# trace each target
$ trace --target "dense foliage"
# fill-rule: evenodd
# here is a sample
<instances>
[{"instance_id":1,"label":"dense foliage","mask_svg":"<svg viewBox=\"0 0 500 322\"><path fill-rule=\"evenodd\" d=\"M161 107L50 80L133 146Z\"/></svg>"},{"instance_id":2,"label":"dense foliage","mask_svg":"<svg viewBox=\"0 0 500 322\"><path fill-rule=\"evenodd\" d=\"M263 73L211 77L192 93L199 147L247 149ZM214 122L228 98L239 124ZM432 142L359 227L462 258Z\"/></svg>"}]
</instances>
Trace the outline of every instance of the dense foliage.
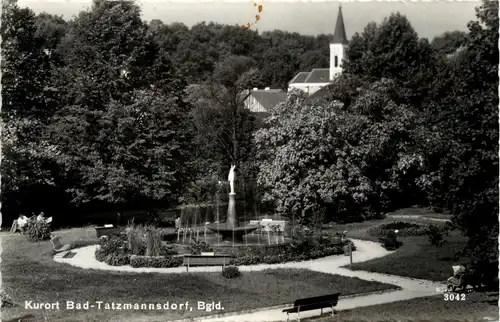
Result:
<instances>
[{"instance_id":1,"label":"dense foliage","mask_svg":"<svg viewBox=\"0 0 500 322\"><path fill-rule=\"evenodd\" d=\"M50 240L51 236L51 232L50 223L43 221L37 221L34 217L27 222L27 223L24 229L23 233L27 236L29 240L36 242Z\"/></svg>"},{"instance_id":2,"label":"dense foliage","mask_svg":"<svg viewBox=\"0 0 500 322\"><path fill-rule=\"evenodd\" d=\"M229 267L224 267L221 274L222 274L222 276L228 279L232 279L241 276L241 272L239 271L238 267L234 266L227 266Z\"/></svg>"},{"instance_id":3,"label":"dense foliage","mask_svg":"<svg viewBox=\"0 0 500 322\"><path fill-rule=\"evenodd\" d=\"M132 255L130 258L130 265L135 268L142 267L166 268L173 267L177 267L182 265L183 261L183 257L164 257L160 256L158 257L142 256Z\"/></svg>"},{"instance_id":4,"label":"dense foliage","mask_svg":"<svg viewBox=\"0 0 500 322\"><path fill-rule=\"evenodd\" d=\"M190 253L194 255L199 255L203 252L213 252L213 250L209 245L204 242L197 241L193 241L187 248Z\"/></svg>"},{"instance_id":5,"label":"dense foliage","mask_svg":"<svg viewBox=\"0 0 500 322\"><path fill-rule=\"evenodd\" d=\"M384 224L368 229L368 233L373 236L382 237L386 235L391 232L397 231L397 235L405 237L408 236L421 236L427 234L429 228L428 225L419 224L404 222L391 222L393 223Z\"/></svg>"},{"instance_id":6,"label":"dense foliage","mask_svg":"<svg viewBox=\"0 0 500 322\"><path fill-rule=\"evenodd\" d=\"M278 201L278 211L304 216L303 209L314 207L317 212L326 211L327 219L338 221L354 213L370 215L379 215L383 211L396 206L407 206L413 204L418 196L414 178L421 171L423 156L414 146L418 114L406 105L397 103L396 84L389 80L383 79L365 88L360 89L349 105L337 101L325 102L318 102L307 100L305 95L298 92L289 96L288 100L271 111L271 115L266 121L268 127L261 129L256 133L255 138L260 160L259 183L268 190L267 197Z\"/></svg>"},{"instance_id":7,"label":"dense foliage","mask_svg":"<svg viewBox=\"0 0 500 322\"><path fill-rule=\"evenodd\" d=\"M394 250L398 248L403 244L401 241L397 240L397 235L393 230L389 230L381 237L379 237L379 241L386 250Z\"/></svg>"},{"instance_id":8,"label":"dense foliage","mask_svg":"<svg viewBox=\"0 0 500 322\"><path fill-rule=\"evenodd\" d=\"M308 260L327 256L343 254L344 250L343 247L352 242L348 240L343 240L339 237L309 230L301 230L296 232L290 244L274 247L268 247L250 248L242 255L235 256L231 261L232 265L251 265L264 263L267 264L273 264L294 261ZM352 251L356 250L354 244L352 244Z\"/></svg>"},{"instance_id":9,"label":"dense foliage","mask_svg":"<svg viewBox=\"0 0 500 322\"><path fill-rule=\"evenodd\" d=\"M426 234L431 245L433 245L437 247L441 247L445 242L445 240L443 234L443 230L438 227L435 225L430 225L427 230Z\"/></svg>"}]
</instances>

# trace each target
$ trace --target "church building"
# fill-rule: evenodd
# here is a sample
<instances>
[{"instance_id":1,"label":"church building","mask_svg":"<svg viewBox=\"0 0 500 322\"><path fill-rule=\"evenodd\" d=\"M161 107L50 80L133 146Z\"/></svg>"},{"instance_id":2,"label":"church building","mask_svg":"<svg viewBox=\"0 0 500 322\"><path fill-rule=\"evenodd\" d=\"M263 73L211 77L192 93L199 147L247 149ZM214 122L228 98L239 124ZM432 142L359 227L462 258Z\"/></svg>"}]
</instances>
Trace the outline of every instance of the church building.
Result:
<instances>
[{"instance_id":1,"label":"church building","mask_svg":"<svg viewBox=\"0 0 500 322\"><path fill-rule=\"evenodd\" d=\"M345 29L341 6L340 5L334 33L330 46L330 68L324 68L314 69L309 72L299 72L289 83L288 91L294 88L303 90L310 95L327 85L338 75L342 72L342 68L341 63L345 56L346 49L348 44Z\"/></svg>"}]
</instances>

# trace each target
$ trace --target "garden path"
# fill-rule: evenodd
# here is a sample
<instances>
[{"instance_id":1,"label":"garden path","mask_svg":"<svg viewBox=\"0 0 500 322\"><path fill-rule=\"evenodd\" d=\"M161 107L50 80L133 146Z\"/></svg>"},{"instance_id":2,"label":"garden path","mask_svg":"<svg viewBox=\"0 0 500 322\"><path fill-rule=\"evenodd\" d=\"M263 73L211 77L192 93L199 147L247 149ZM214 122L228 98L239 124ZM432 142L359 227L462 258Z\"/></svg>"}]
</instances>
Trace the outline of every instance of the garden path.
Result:
<instances>
[{"instance_id":1,"label":"garden path","mask_svg":"<svg viewBox=\"0 0 500 322\"><path fill-rule=\"evenodd\" d=\"M396 285L402 288L400 290L378 294L363 295L352 297L340 298L336 311L348 310L354 308L388 303L421 297L425 297L439 294L438 289L443 287L442 283L399 276L361 271L354 271L341 267L349 264L349 256L336 255L308 261L283 263L284 264L263 264L244 266L239 267L241 271L258 271L267 269L286 268L302 268L320 272L352 277ZM62 258L63 254L59 254L54 257L55 261L86 269L99 269L113 271L145 273L184 273L186 269L182 267L168 268L133 268L129 266L111 266L96 260L94 255L97 245L72 250L77 254L71 258ZM228 315L224 314L217 317L205 317L189 319L185 321L203 320L207 322L224 321L286 321L286 314L281 311L289 304L279 308L263 309L253 313L246 313L240 314L232 313ZM352 239L357 249L353 254L353 262L362 262L388 255L392 252L386 250L377 243L363 240ZM220 267L196 267L190 268L190 272L220 272ZM320 309L301 313L301 318L316 316L320 315Z\"/></svg>"},{"instance_id":2,"label":"garden path","mask_svg":"<svg viewBox=\"0 0 500 322\"><path fill-rule=\"evenodd\" d=\"M451 222L451 220L450 219L438 218L428 217L420 215L389 215L388 218L399 219L416 219L418 218L430 221L443 222Z\"/></svg>"}]
</instances>

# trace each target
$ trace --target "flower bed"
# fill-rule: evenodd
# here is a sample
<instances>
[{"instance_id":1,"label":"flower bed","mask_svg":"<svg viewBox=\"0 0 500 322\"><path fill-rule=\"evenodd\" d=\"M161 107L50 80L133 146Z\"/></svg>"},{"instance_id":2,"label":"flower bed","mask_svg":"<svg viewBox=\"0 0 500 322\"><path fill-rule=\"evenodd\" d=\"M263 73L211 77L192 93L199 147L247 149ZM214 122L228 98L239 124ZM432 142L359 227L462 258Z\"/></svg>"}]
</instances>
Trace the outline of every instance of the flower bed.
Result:
<instances>
[{"instance_id":1,"label":"flower bed","mask_svg":"<svg viewBox=\"0 0 500 322\"><path fill-rule=\"evenodd\" d=\"M97 260L116 266L129 264L133 267L174 267L181 266L183 261L182 256L171 256L177 254L172 244L161 243L162 236L150 228L139 227L127 229L127 236L121 236L101 241L100 245L95 254ZM263 263L272 264L313 259L327 256L344 254L343 247L350 242L337 236L332 236L325 233L317 233L310 231L303 231L297 233L292 239L291 244L269 247L259 247L237 248L229 251L234 257L231 261L231 265L250 265ZM187 249L193 254L199 254L206 251L213 251L212 247L202 242L191 244Z\"/></svg>"},{"instance_id":2,"label":"flower bed","mask_svg":"<svg viewBox=\"0 0 500 322\"><path fill-rule=\"evenodd\" d=\"M393 232L397 229L397 235L402 237L413 236L421 236L425 235L428 229L428 225L412 223L404 222L392 222L387 224L382 224L378 226L368 229L368 233L372 236L378 237L382 237L386 236L389 232Z\"/></svg>"},{"instance_id":3,"label":"flower bed","mask_svg":"<svg viewBox=\"0 0 500 322\"><path fill-rule=\"evenodd\" d=\"M177 253L172 245L165 244L161 242L162 236L161 231L151 226L131 226L126 229L126 235L115 236L111 238L105 238L101 239L99 247L95 252L95 256L97 260L113 266L130 265L134 267L168 267L179 266L177 259L173 259L172 255L176 255Z\"/></svg>"},{"instance_id":4,"label":"flower bed","mask_svg":"<svg viewBox=\"0 0 500 322\"><path fill-rule=\"evenodd\" d=\"M235 257L230 264L234 265L250 265L263 263L268 264L282 263L286 262L308 260L323 257L343 254L343 247L351 241L346 240L342 241L325 233L316 233L309 231L303 231L294 236L290 244L278 247L256 248L251 248L246 255ZM352 251L356 249L352 243Z\"/></svg>"}]
</instances>

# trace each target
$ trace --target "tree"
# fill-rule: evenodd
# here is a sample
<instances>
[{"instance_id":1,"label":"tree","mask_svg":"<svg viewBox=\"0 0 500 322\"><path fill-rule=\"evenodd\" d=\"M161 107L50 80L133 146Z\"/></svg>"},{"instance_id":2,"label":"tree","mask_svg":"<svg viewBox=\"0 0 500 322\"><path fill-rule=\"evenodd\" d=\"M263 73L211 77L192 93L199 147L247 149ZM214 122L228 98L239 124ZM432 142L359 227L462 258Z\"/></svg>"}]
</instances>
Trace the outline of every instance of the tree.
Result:
<instances>
[{"instance_id":1,"label":"tree","mask_svg":"<svg viewBox=\"0 0 500 322\"><path fill-rule=\"evenodd\" d=\"M224 166L228 167L230 163L240 166L247 160L251 149L249 148L251 139L249 135L253 129L253 118L249 112L243 108L248 89L254 87L259 81L258 71L253 67L255 63L252 59L242 56L230 56L217 65L210 82L197 88L199 92L197 101L198 109L194 116L200 135L217 144L218 150L224 154L220 158L226 160Z\"/></svg>"},{"instance_id":2,"label":"tree","mask_svg":"<svg viewBox=\"0 0 500 322\"><path fill-rule=\"evenodd\" d=\"M439 54L443 55L447 55L455 53L461 47L466 45L467 39L467 33L465 32L456 30L451 32L446 32L439 36L434 37L431 43L431 45Z\"/></svg>"},{"instance_id":3,"label":"tree","mask_svg":"<svg viewBox=\"0 0 500 322\"><path fill-rule=\"evenodd\" d=\"M32 211L39 207L47 210L50 203L47 198L50 194L55 195L56 180L58 169L54 163L54 146L44 139L43 134L50 119L57 109L56 98L50 88L53 81L52 65L57 62L47 50L51 49L47 35L38 33L39 27L35 14L29 8L23 9L19 8L15 1L4 1L2 5L1 33L2 37L2 109L1 113L2 131L1 171L3 176L2 185L2 203L3 213L8 216L20 211ZM33 194L40 198L32 198Z\"/></svg>"},{"instance_id":4,"label":"tree","mask_svg":"<svg viewBox=\"0 0 500 322\"><path fill-rule=\"evenodd\" d=\"M410 103L417 107L424 101L426 94L430 89L430 81L434 73L434 66L435 56L430 45L426 39L420 39L406 17L400 14L392 14L379 25L372 23L368 24L362 34L354 34L347 50L347 59L343 62L344 72L363 78L371 82L383 78L393 79L401 87L400 92L404 94L404 103Z\"/></svg>"},{"instance_id":5,"label":"tree","mask_svg":"<svg viewBox=\"0 0 500 322\"><path fill-rule=\"evenodd\" d=\"M475 265L482 269L491 270L487 273L497 277L498 249L498 85L498 2L485 1L477 10L478 21L470 22L468 38L464 52L464 59L449 72L453 77L449 95L432 105L427 122L430 133L427 137L435 148L426 150L427 166L427 185L433 185L435 181L440 183L444 199L454 215L453 220L469 239L468 248L475 260Z\"/></svg>"},{"instance_id":6,"label":"tree","mask_svg":"<svg viewBox=\"0 0 500 322\"><path fill-rule=\"evenodd\" d=\"M38 36L35 14L29 9L20 9L15 2L6 2L3 4L1 29L2 39L2 119L6 121L16 118L33 117L39 119L45 119L50 116L52 111L51 100L46 87L50 86L51 70L51 56L45 51L46 39Z\"/></svg>"},{"instance_id":7,"label":"tree","mask_svg":"<svg viewBox=\"0 0 500 322\"><path fill-rule=\"evenodd\" d=\"M279 212L299 217L305 223L310 223L312 218L302 210L310 209L317 214L323 214L328 202L337 206L337 215L364 205L373 189L367 177L363 175L359 162L355 162L357 157L349 141L349 134L344 132L345 128L342 123L347 115L338 116L342 107L337 103L333 103L329 106L318 106L306 103L306 94L299 91L292 91L286 102L280 104L271 111L271 115L266 121L268 127L258 130L255 136L258 153L259 167L258 182L266 191L265 198L275 201Z\"/></svg>"},{"instance_id":8,"label":"tree","mask_svg":"<svg viewBox=\"0 0 500 322\"><path fill-rule=\"evenodd\" d=\"M131 93L132 103L126 104L113 100L105 108L92 126L97 132L91 139L81 131L85 117L77 111L58 120L53 129L64 154L60 161L79 178L78 185L68 190L74 195L74 201L79 203L94 200L100 200L113 204L123 205L134 200L163 200L174 201L177 196L175 192L184 174L183 165L186 140L181 129L187 112L178 105L175 97L157 94L153 91L135 91ZM75 147L70 150L68 146Z\"/></svg>"},{"instance_id":9,"label":"tree","mask_svg":"<svg viewBox=\"0 0 500 322\"><path fill-rule=\"evenodd\" d=\"M72 27L62 46L66 61L65 66L59 70L61 77L58 88L61 93L61 108L54 118L48 133L50 140L61 150L56 160L64 168L66 177L72 179L72 185L66 190L73 195L73 201L78 203L100 200L123 207L127 202L150 200L157 201L172 201L181 190L180 181L186 173L184 165L189 143L187 124L189 107L183 100L185 84L183 78L175 72L166 53L153 42L151 34L141 20L139 7L129 2L112 2L96 0L91 10L82 13L71 23Z\"/></svg>"}]
</instances>

